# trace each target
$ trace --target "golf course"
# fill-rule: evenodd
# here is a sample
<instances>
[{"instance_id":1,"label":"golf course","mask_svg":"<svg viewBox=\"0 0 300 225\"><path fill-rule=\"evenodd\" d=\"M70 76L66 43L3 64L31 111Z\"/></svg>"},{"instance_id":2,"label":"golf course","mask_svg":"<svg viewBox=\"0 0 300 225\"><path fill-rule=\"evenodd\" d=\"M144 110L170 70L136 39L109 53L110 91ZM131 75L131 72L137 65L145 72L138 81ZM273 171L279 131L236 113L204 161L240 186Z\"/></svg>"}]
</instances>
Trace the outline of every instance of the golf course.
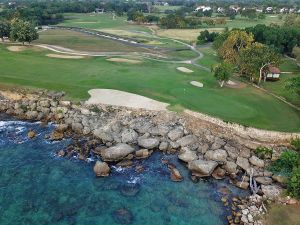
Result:
<instances>
[{"instance_id":1,"label":"golf course","mask_svg":"<svg viewBox=\"0 0 300 225\"><path fill-rule=\"evenodd\" d=\"M148 47L127 44L119 41L87 34L72 30L52 29L41 30L39 34L39 40L19 51L10 51L8 47L16 44L8 43L0 45L1 70L0 81L3 87L20 87L45 89L66 92L66 98L79 101L89 99L88 91L97 88L114 89L140 95L169 104L168 110L181 111L188 109L217 117L225 121L238 123L244 125L264 129L291 132L300 131L300 111L283 102L271 95L250 85L246 84L239 88L226 87L220 88L209 68L219 61L212 46L199 46L193 49L184 38L174 39L174 31L162 30L157 30L158 28L134 24L126 21L124 16L112 19L111 14L66 14L67 19L60 26L78 27L96 31L100 31L136 40ZM265 85L267 89L290 100L294 105L299 105L299 100L286 94L280 81ZM288 70L292 69L292 74L285 74L286 77L299 75L299 70L294 61L288 60L283 65L284 69ZM189 84L193 81L200 82L204 87L197 87ZM180 71L176 67L183 67L193 72L187 73ZM96 57L90 53L103 53L102 57ZM109 58L117 56L125 60L112 60ZM80 57L62 57L67 54L82 56ZM270 17L266 23L270 23L270 19L278 21L278 19ZM54 50L48 46L57 46ZM67 48L67 52L61 51ZM239 78L234 78L238 82Z\"/></svg>"}]
</instances>

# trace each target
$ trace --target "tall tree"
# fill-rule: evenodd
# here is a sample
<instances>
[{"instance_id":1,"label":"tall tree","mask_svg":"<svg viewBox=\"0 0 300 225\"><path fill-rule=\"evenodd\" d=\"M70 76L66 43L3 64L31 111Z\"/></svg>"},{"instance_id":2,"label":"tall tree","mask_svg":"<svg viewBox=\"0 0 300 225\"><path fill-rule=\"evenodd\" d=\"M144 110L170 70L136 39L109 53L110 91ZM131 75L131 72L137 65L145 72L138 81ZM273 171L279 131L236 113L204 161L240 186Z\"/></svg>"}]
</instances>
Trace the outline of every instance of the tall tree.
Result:
<instances>
[{"instance_id":1,"label":"tall tree","mask_svg":"<svg viewBox=\"0 0 300 225\"><path fill-rule=\"evenodd\" d=\"M13 41L18 41L23 43L28 42L29 44L34 40L38 39L39 36L33 25L30 22L21 20L19 19L14 19L11 24L10 39Z\"/></svg>"},{"instance_id":2,"label":"tall tree","mask_svg":"<svg viewBox=\"0 0 300 225\"><path fill-rule=\"evenodd\" d=\"M286 88L291 91L294 92L300 97L300 77L296 77L289 79L286 85Z\"/></svg>"},{"instance_id":3,"label":"tall tree","mask_svg":"<svg viewBox=\"0 0 300 225\"><path fill-rule=\"evenodd\" d=\"M220 87L223 87L224 83L224 82L228 81L230 77L233 72L233 68L231 64L227 63L220 63L212 67L212 72L213 72L215 77L218 81L220 85Z\"/></svg>"},{"instance_id":4,"label":"tall tree","mask_svg":"<svg viewBox=\"0 0 300 225\"><path fill-rule=\"evenodd\" d=\"M233 64L234 65L239 65L239 61L240 53L245 48L249 47L254 40L253 35L241 30L234 30L230 32L228 37L227 38L224 42L222 46L218 49L218 53L221 58L223 58L224 62Z\"/></svg>"},{"instance_id":5,"label":"tall tree","mask_svg":"<svg viewBox=\"0 0 300 225\"><path fill-rule=\"evenodd\" d=\"M300 66L300 47L294 47L293 50L293 52L292 52L294 56L296 59L297 64Z\"/></svg>"},{"instance_id":6,"label":"tall tree","mask_svg":"<svg viewBox=\"0 0 300 225\"><path fill-rule=\"evenodd\" d=\"M248 75L251 81L257 79L259 85L261 81L264 73L270 64L271 65L278 66L280 63L280 59L281 59L280 55L275 52L274 50L267 46L256 42L241 50L240 59L240 69L242 73Z\"/></svg>"},{"instance_id":7,"label":"tall tree","mask_svg":"<svg viewBox=\"0 0 300 225\"><path fill-rule=\"evenodd\" d=\"M3 41L4 41L4 37L8 37L10 33L10 23L7 21L1 20L0 23L0 37L2 40Z\"/></svg>"}]
</instances>

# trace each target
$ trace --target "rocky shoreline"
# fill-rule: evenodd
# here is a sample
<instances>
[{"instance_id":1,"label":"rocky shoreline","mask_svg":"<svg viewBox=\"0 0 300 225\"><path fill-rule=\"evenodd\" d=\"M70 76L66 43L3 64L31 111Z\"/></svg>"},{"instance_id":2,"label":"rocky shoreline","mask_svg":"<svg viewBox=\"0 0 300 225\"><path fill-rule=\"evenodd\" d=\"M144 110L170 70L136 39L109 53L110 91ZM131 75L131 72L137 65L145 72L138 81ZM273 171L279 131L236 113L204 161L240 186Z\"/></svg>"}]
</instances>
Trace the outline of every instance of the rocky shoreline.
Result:
<instances>
[{"instance_id":1,"label":"rocky shoreline","mask_svg":"<svg viewBox=\"0 0 300 225\"><path fill-rule=\"evenodd\" d=\"M0 111L18 118L18 119L40 121L44 123L54 122L56 127L52 134L47 138L51 140L60 140L66 137L71 137L75 140L73 144L57 153L60 157L70 157L76 153L80 159L87 160L91 154L99 156L100 160L95 163L94 170L96 176L109 176L111 163L126 167L132 166L132 159L143 159L149 157L153 151L161 151L166 154L177 154L179 158L191 172L191 179L196 182L200 179L211 177L222 180L227 175L230 179L230 183L245 190L251 190L253 194L245 199L232 199L232 215L228 217L229 224L263 224L260 220L262 214L266 213L267 210L264 203L270 201L280 201L284 203L290 203L291 199L281 197L283 183L281 177L275 176L266 169L269 163L277 158L282 151L286 149L287 143L282 141L279 143L254 140L248 136L240 137L232 135L225 128L191 116L178 114L173 112L140 110L103 105L94 105L78 104L62 100L63 94L59 93L40 92L30 93L25 91L16 93L3 90L0 94ZM274 152L270 159L262 160L255 155L254 150L259 146L271 146ZM176 168L166 161L170 172L170 178L174 181L178 182L184 179ZM36 132L32 131L28 133L28 138L34 138ZM228 204L228 199L222 199L224 205ZM144 168L135 168L142 171Z\"/></svg>"}]
</instances>

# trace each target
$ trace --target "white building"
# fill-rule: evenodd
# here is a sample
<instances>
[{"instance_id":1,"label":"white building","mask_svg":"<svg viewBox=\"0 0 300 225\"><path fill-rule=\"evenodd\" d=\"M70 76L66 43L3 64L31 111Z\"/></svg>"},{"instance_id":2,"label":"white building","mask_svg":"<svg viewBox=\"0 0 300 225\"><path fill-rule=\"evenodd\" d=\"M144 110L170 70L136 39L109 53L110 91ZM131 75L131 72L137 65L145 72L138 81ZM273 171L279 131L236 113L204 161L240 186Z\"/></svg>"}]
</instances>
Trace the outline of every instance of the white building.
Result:
<instances>
[{"instance_id":1,"label":"white building","mask_svg":"<svg viewBox=\"0 0 300 225\"><path fill-rule=\"evenodd\" d=\"M202 11L203 12L212 10L213 9L209 6L199 6L194 10L195 12Z\"/></svg>"}]
</instances>

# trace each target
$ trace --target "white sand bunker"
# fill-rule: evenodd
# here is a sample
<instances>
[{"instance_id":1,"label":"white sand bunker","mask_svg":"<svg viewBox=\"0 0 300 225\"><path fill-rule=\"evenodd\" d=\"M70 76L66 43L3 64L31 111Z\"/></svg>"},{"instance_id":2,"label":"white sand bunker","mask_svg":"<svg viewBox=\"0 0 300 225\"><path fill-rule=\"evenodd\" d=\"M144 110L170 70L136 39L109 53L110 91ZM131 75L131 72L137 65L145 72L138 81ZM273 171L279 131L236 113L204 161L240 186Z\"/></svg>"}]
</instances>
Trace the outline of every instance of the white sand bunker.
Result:
<instances>
[{"instance_id":1,"label":"white sand bunker","mask_svg":"<svg viewBox=\"0 0 300 225\"><path fill-rule=\"evenodd\" d=\"M54 54L47 54L46 56L51 58L55 58L70 59L80 59L84 58L83 56L71 55Z\"/></svg>"},{"instance_id":2,"label":"white sand bunker","mask_svg":"<svg viewBox=\"0 0 300 225\"><path fill-rule=\"evenodd\" d=\"M237 81L228 80L225 84L226 87L238 89L245 88L246 86L246 84L241 82Z\"/></svg>"},{"instance_id":3,"label":"white sand bunker","mask_svg":"<svg viewBox=\"0 0 300 225\"><path fill-rule=\"evenodd\" d=\"M117 90L107 89L93 89L88 91L91 97L90 97L88 101L86 101L86 104L104 104L120 106L128 107L133 108L140 108L150 110L166 110L166 108L169 104L161 102L142 96L130 93Z\"/></svg>"},{"instance_id":4,"label":"white sand bunker","mask_svg":"<svg viewBox=\"0 0 300 225\"><path fill-rule=\"evenodd\" d=\"M15 52L19 52L24 50L28 47L24 46L9 46L6 48L10 51Z\"/></svg>"},{"instance_id":5,"label":"white sand bunker","mask_svg":"<svg viewBox=\"0 0 300 225\"><path fill-rule=\"evenodd\" d=\"M106 61L117 62L121 62L135 64L141 63L141 61L137 60L130 59L120 58L110 58L105 60L108 60Z\"/></svg>"},{"instance_id":6,"label":"white sand bunker","mask_svg":"<svg viewBox=\"0 0 300 225\"><path fill-rule=\"evenodd\" d=\"M192 73L195 72L187 68L183 67L177 67L177 70L185 73Z\"/></svg>"},{"instance_id":7,"label":"white sand bunker","mask_svg":"<svg viewBox=\"0 0 300 225\"><path fill-rule=\"evenodd\" d=\"M190 84L194 86L202 88L204 86L203 83L195 81L191 81Z\"/></svg>"}]
</instances>

